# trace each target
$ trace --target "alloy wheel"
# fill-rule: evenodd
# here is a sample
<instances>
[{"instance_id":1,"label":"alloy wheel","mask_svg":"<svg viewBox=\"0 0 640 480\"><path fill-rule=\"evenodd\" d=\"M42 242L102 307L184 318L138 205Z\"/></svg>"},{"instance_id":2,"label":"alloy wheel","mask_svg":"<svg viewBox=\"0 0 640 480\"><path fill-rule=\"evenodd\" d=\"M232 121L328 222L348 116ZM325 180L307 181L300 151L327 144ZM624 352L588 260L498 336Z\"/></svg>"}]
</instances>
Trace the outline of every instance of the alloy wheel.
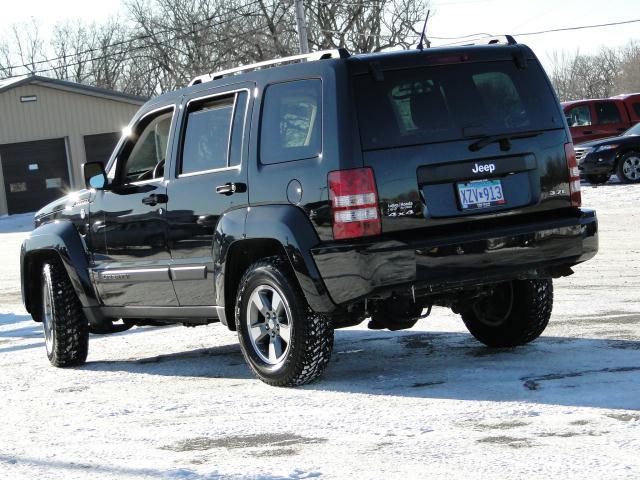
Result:
<instances>
[{"instance_id":1,"label":"alloy wheel","mask_svg":"<svg viewBox=\"0 0 640 480\"><path fill-rule=\"evenodd\" d=\"M251 344L257 356L264 362L270 365L280 364L286 357L289 351L292 334L292 317L290 308L283 294L270 285L258 285L250 295L245 318Z\"/></svg>"},{"instance_id":2,"label":"alloy wheel","mask_svg":"<svg viewBox=\"0 0 640 480\"><path fill-rule=\"evenodd\" d=\"M640 179L640 157L636 156L630 156L625 159L623 166L623 175L630 180L636 181Z\"/></svg>"}]
</instances>

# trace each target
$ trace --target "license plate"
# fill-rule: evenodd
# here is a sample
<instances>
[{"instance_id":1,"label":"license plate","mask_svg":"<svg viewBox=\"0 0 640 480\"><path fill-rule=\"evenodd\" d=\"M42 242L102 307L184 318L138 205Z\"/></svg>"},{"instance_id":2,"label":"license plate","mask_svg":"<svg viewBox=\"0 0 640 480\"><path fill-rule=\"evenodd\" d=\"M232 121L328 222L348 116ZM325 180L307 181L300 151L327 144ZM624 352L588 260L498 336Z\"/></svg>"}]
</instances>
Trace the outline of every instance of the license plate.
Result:
<instances>
[{"instance_id":1,"label":"license plate","mask_svg":"<svg viewBox=\"0 0 640 480\"><path fill-rule=\"evenodd\" d=\"M500 180L479 180L467 182L457 184L460 201L463 210L487 208L498 205L502 205L506 203L503 193L501 182Z\"/></svg>"}]
</instances>

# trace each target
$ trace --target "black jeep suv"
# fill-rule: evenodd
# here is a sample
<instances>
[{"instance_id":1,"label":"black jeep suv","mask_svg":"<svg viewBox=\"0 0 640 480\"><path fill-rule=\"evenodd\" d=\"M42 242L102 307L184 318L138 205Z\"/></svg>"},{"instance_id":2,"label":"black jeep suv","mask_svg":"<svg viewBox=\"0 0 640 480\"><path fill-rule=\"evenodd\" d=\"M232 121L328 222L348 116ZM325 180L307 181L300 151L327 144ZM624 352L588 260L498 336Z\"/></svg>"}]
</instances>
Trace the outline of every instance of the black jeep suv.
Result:
<instances>
[{"instance_id":1,"label":"black jeep suv","mask_svg":"<svg viewBox=\"0 0 640 480\"><path fill-rule=\"evenodd\" d=\"M350 56L344 49L288 58L198 77L187 88L155 98L140 109L106 166L88 162L83 169L88 188L51 203L36 214L36 228L23 245L21 257L23 300L35 321L43 322L48 357L55 366L79 365L86 360L89 332L110 333L138 325L180 323L190 326L219 322L237 333L247 363L259 378L272 385L300 385L316 378L330 361L334 328L353 326L368 318L371 329L409 329L433 304L453 308L476 338L490 347L521 345L536 339L547 326L553 303L552 279L572 274L571 267L594 256L597 250L596 212L580 208L579 174L565 118L543 69L530 49L511 40L507 43Z\"/></svg>"}]
</instances>

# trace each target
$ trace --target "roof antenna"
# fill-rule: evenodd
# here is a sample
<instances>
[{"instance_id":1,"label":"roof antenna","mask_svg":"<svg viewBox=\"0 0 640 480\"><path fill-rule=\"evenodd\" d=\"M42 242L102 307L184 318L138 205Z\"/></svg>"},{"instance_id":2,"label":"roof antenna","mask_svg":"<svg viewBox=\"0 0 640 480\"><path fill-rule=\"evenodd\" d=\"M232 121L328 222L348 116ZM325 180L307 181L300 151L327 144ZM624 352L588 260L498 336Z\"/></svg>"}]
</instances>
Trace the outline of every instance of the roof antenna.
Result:
<instances>
[{"instance_id":1,"label":"roof antenna","mask_svg":"<svg viewBox=\"0 0 640 480\"><path fill-rule=\"evenodd\" d=\"M427 23L429 18L430 12L430 8L427 12L427 13L419 42L416 48L422 51L424 48L424 42L426 34ZM430 48L430 43L427 39L427 48Z\"/></svg>"}]
</instances>

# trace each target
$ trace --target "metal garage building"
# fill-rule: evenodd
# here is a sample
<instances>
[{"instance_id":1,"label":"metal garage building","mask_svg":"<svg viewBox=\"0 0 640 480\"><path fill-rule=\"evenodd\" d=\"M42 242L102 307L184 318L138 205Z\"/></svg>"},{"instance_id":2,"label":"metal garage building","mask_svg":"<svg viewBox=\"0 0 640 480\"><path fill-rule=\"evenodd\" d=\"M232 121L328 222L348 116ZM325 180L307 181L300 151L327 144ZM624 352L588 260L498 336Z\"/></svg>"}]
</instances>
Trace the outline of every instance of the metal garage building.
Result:
<instances>
[{"instance_id":1,"label":"metal garage building","mask_svg":"<svg viewBox=\"0 0 640 480\"><path fill-rule=\"evenodd\" d=\"M0 215L34 211L71 189L77 189L83 186L81 166L85 161L106 161L120 136L123 128L146 99L117 92L39 76L30 76L0 81Z\"/></svg>"}]
</instances>

